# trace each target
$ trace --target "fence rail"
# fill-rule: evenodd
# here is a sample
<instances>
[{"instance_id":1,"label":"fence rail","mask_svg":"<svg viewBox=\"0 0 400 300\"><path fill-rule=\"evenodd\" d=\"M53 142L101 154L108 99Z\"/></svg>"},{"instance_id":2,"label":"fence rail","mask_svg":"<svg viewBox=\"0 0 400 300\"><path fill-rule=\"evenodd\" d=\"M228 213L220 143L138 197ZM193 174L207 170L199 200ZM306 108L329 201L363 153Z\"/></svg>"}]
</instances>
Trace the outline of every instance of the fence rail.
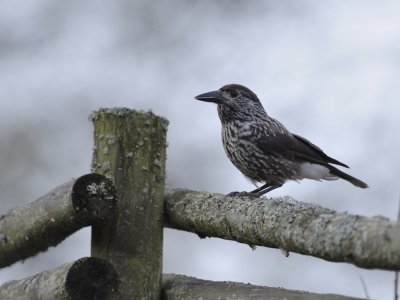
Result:
<instances>
[{"instance_id":1,"label":"fence rail","mask_svg":"<svg viewBox=\"0 0 400 300\"><path fill-rule=\"evenodd\" d=\"M266 299L283 300L357 300L357 298L328 294L319 294L293 290L289 290L281 288L275 288L232 282L220 282L204 280L186 276L170 274L165 274L162 279L163 283L162 296L164 300L200 300L198 299L207 300L223 299L242 300Z\"/></svg>"},{"instance_id":2,"label":"fence rail","mask_svg":"<svg viewBox=\"0 0 400 300\"><path fill-rule=\"evenodd\" d=\"M0 217L0 267L5 267L19 260L24 259L57 244L77 230L85 226L92 226L91 256L20 281L13 281L0 286L0 299L7 299L13 294L24 300L24 294L39 299L162 299L168 300L187 299L253 299L252 295L260 299L269 299L273 295L275 299L336 300L355 299L337 295L323 295L233 283L213 282L176 275L162 275L162 254L163 228L167 227L196 233L201 237L208 236L222 238L249 244L283 249L332 261L348 262L364 268L400 269L400 225L381 217L365 217L336 212L317 205L299 202L291 198L255 199L225 197L220 194L165 188L166 134L168 121L149 112L140 112L124 108L101 109L90 116L94 126L94 146L92 171L99 174L89 174L61 185L36 201L21 208L17 208ZM68 278L76 279L77 286L71 285ZM80 280L80 275L88 277L88 281Z\"/></svg>"},{"instance_id":3,"label":"fence rail","mask_svg":"<svg viewBox=\"0 0 400 300\"><path fill-rule=\"evenodd\" d=\"M192 232L204 237L216 237L240 242L245 244L270 247L312 256L335 262L348 262L363 268L376 268L388 270L400 270L400 224L380 216L372 217L366 217L337 212L315 204L300 202L288 197L283 198L263 199L230 198L217 193L201 192L182 189L167 189L165 199L165 222L167 227Z\"/></svg>"},{"instance_id":4,"label":"fence rail","mask_svg":"<svg viewBox=\"0 0 400 300\"><path fill-rule=\"evenodd\" d=\"M16 208L1 216L0 217L0 268L8 266L18 261L34 255L60 243L71 234L84 227L99 223L111 217L115 209L117 201L116 191L112 182L104 176L97 174L88 174L65 183L57 187L38 199L22 207Z\"/></svg>"},{"instance_id":5,"label":"fence rail","mask_svg":"<svg viewBox=\"0 0 400 300\"><path fill-rule=\"evenodd\" d=\"M119 284L118 275L112 264L102 259L90 257L85 257L73 262L65 264L55 269L43 272L33 276L20 280L11 281L0 287L0 299L5 300L19 300L46 299L50 300L91 299L105 299L114 293L117 293Z\"/></svg>"}]
</instances>

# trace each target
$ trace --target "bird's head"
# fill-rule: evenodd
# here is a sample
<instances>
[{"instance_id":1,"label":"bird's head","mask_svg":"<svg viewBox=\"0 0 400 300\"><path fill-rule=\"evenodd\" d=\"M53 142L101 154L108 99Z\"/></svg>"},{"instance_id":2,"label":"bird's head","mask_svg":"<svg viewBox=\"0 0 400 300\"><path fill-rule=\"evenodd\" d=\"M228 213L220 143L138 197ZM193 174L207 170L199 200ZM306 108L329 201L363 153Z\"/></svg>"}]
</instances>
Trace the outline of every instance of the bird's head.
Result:
<instances>
[{"instance_id":1,"label":"bird's head","mask_svg":"<svg viewBox=\"0 0 400 300\"><path fill-rule=\"evenodd\" d=\"M212 102L218 104L218 111L221 121L227 121L235 119L241 119L246 120L251 119L262 114L266 114L262 105L256 94L246 87L238 84L228 84L216 91L209 92L196 96L195 99L207 102Z\"/></svg>"}]
</instances>

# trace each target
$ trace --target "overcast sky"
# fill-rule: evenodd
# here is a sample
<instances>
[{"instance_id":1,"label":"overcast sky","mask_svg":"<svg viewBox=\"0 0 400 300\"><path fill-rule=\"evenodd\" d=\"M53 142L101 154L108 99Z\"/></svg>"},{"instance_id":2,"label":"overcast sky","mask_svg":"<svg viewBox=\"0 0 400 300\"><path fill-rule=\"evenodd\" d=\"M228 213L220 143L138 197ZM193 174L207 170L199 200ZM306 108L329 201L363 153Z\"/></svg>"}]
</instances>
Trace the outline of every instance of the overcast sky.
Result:
<instances>
[{"instance_id":1,"label":"overcast sky","mask_svg":"<svg viewBox=\"0 0 400 300\"><path fill-rule=\"evenodd\" d=\"M349 173L371 185L367 190L358 189L344 181L326 182L304 181L299 184L294 182L272 192L270 196L289 195L300 201L313 202L336 210L365 215L382 215L395 220L399 193L397 173L400 167L399 111L400 45L400 2L396 1L177 1L82 1L1 1L0 21L0 168L1 212L31 201L71 178L89 172L92 142L92 127L86 116L100 107L124 106L137 109L149 109L169 119L167 175L167 184L171 186L225 193L237 190L249 190L254 187L231 164L224 154L220 138L220 125L214 105L193 100L193 96L216 89L227 83L243 83L258 95L270 115L278 119L292 131L309 139L331 156L350 165ZM166 229L165 240L164 271L185 274L207 279L239 281L286 288L365 297L359 277L363 276L372 299L392 298L393 272L365 271L349 265L326 262L318 259L294 254L285 259L278 250L258 247L254 252L247 245L216 239L201 240L195 235ZM59 246L26 261L0 271L0 282L23 277L89 254L90 231L86 229L72 236Z\"/></svg>"}]
</instances>

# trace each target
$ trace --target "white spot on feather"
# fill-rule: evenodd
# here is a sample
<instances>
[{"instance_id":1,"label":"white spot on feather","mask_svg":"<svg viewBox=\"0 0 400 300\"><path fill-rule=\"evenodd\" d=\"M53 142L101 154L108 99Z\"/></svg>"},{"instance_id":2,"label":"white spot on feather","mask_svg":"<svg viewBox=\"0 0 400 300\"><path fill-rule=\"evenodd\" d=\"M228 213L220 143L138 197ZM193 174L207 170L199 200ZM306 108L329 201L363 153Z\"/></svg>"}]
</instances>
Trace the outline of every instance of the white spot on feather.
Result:
<instances>
[{"instance_id":1,"label":"white spot on feather","mask_svg":"<svg viewBox=\"0 0 400 300\"><path fill-rule=\"evenodd\" d=\"M321 179L328 180L334 180L338 179L338 177L331 174L328 168L322 165L309 163L302 163L300 166L299 172L298 174L300 178L306 178L316 180L323 180Z\"/></svg>"}]
</instances>

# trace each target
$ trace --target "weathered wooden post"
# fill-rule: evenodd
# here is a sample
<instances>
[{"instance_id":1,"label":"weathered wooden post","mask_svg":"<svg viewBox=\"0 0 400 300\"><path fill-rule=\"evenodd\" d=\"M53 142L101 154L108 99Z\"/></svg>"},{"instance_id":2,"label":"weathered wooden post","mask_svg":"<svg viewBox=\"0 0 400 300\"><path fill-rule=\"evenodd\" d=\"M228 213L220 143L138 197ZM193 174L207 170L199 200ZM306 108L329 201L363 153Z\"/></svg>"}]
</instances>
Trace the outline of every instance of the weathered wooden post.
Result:
<instances>
[{"instance_id":1,"label":"weathered wooden post","mask_svg":"<svg viewBox=\"0 0 400 300\"><path fill-rule=\"evenodd\" d=\"M111 109L101 109L90 116L94 124L94 149L92 165L92 171L114 178L119 198L118 209L114 218L106 224L93 227L92 236L92 256L100 257L109 261L115 266L121 280L118 299L159 299L161 288L163 225L163 205L166 151L166 134L168 121L149 112L141 112L124 108L115 108Z\"/></svg>"}]
</instances>

